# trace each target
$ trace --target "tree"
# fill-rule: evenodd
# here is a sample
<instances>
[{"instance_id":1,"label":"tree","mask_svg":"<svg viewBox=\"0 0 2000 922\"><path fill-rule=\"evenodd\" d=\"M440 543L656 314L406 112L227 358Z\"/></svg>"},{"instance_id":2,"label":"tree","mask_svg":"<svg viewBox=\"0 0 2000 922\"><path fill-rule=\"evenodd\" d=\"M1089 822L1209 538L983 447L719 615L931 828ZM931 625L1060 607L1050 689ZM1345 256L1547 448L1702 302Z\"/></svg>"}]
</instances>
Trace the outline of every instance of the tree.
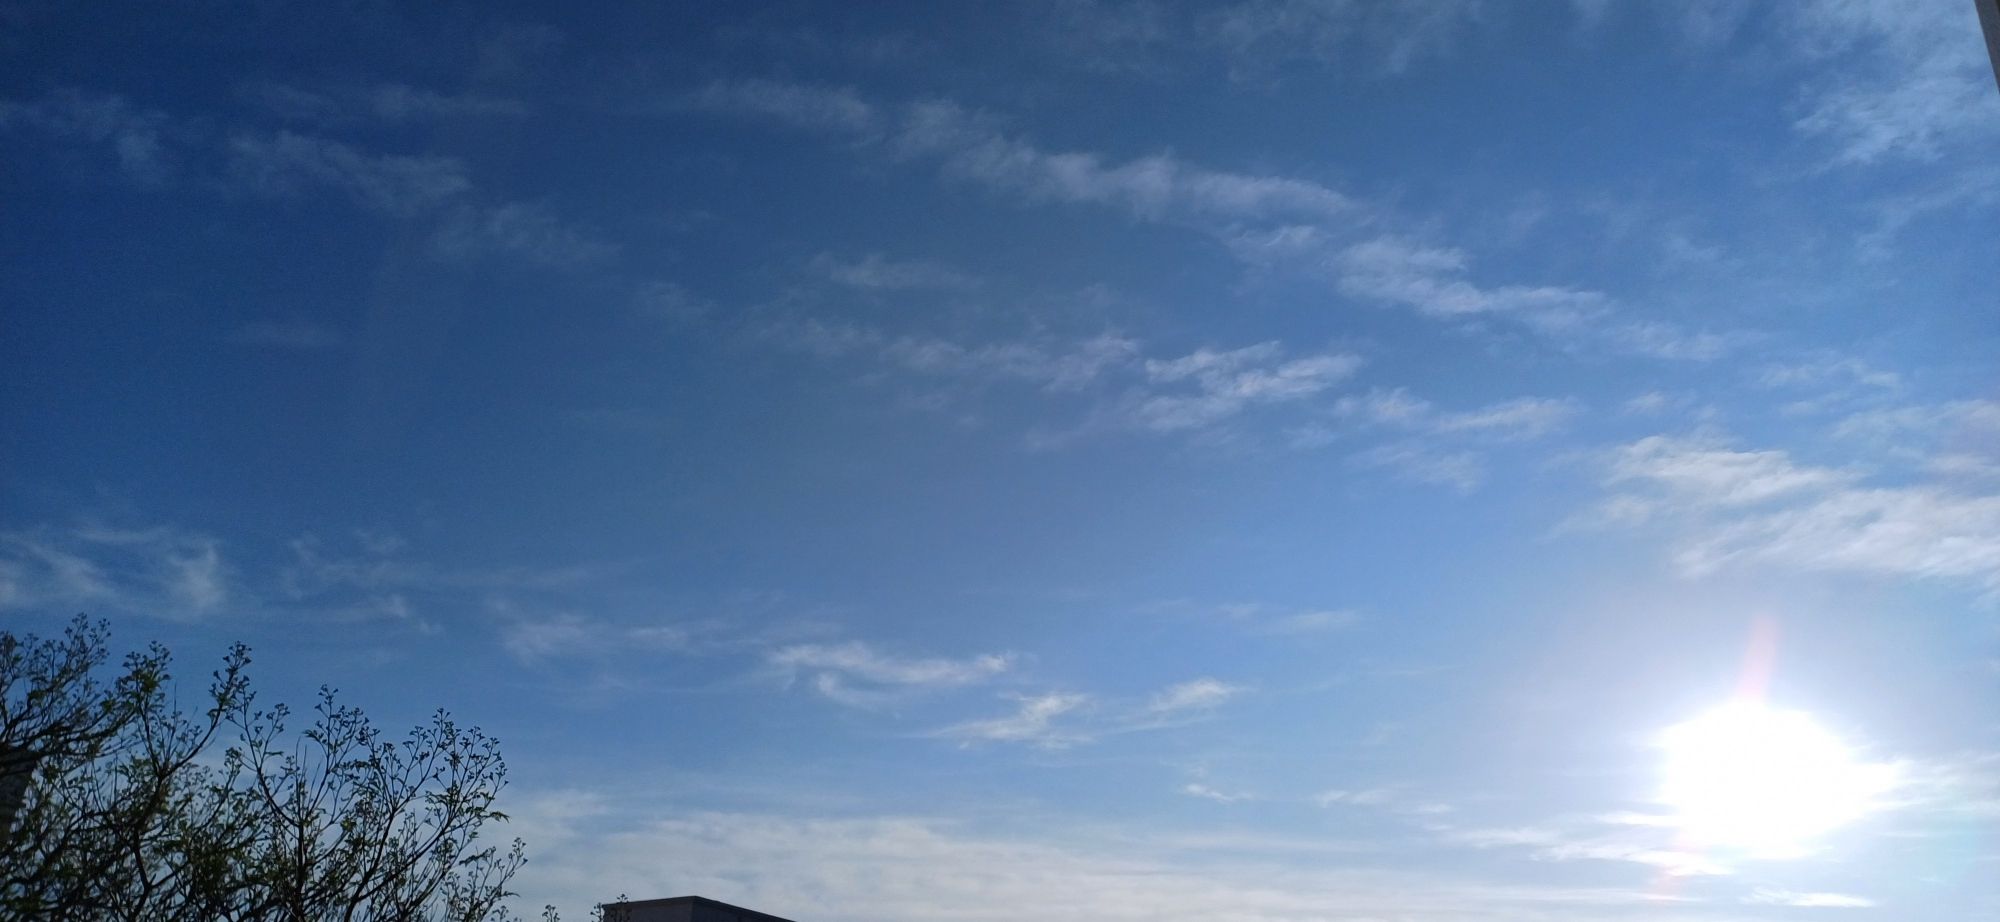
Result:
<instances>
[{"instance_id":1,"label":"tree","mask_svg":"<svg viewBox=\"0 0 2000 922\"><path fill-rule=\"evenodd\" d=\"M503 905L509 880L525 861L520 839L504 850L480 840L487 823L507 818L493 807L507 772L495 740L440 711L401 740L385 740L359 710L339 704L333 691L323 687L309 727L293 735L286 706L258 709L248 682L249 650L240 644L229 649L194 713L173 704L169 654L157 644L127 657L108 683L99 677L108 660L108 630L79 616L58 639L0 631L0 919L105 920L210 919L234 922L481 922L511 918Z\"/></svg>"}]
</instances>

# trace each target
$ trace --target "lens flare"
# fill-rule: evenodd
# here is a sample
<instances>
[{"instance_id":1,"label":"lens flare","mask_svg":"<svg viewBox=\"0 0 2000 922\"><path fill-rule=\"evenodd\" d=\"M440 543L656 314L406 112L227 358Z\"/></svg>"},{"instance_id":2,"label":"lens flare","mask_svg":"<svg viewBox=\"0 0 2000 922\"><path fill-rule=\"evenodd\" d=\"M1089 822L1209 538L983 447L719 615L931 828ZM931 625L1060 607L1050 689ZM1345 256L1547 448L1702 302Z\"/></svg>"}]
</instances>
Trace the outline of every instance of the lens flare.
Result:
<instances>
[{"instance_id":1,"label":"lens flare","mask_svg":"<svg viewBox=\"0 0 2000 922\"><path fill-rule=\"evenodd\" d=\"M1674 820L1693 845L1737 850L1760 857L1788 857L1806 853L1815 840L1869 813L1897 780L1894 765L1862 762L1836 737L1803 712L1775 709L1756 701L1738 699L1664 731L1657 742L1665 754L1660 800L1674 811Z\"/></svg>"}]
</instances>

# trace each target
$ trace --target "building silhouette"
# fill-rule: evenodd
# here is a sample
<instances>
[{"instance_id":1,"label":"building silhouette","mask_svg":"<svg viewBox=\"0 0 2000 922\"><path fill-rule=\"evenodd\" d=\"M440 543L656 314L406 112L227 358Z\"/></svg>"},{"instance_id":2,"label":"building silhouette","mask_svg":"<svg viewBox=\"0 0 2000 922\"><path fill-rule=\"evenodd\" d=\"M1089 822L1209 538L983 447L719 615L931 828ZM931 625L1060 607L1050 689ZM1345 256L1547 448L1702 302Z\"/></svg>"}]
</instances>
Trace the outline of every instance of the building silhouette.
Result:
<instances>
[{"instance_id":1,"label":"building silhouette","mask_svg":"<svg viewBox=\"0 0 2000 922\"><path fill-rule=\"evenodd\" d=\"M603 904L603 919L607 922L792 922L786 919L699 896L690 895L670 898L634 901L623 901Z\"/></svg>"}]
</instances>

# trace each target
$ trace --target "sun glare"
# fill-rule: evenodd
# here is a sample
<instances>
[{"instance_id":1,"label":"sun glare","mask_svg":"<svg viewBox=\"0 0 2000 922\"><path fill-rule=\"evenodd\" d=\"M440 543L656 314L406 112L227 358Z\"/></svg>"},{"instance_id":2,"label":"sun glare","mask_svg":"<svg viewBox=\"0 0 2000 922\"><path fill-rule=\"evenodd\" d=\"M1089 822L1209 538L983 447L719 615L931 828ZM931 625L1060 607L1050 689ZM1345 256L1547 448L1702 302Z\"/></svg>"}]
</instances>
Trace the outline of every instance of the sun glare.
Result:
<instances>
[{"instance_id":1,"label":"sun glare","mask_svg":"<svg viewBox=\"0 0 2000 922\"><path fill-rule=\"evenodd\" d=\"M1863 763L1836 737L1803 712L1775 709L1753 700L1736 700L1664 731L1658 741L1666 756L1660 800L1673 810L1676 822L1694 845L1732 849L1769 858L1803 854L1816 839L1870 812L1880 795L1894 785L1896 771L1893 765Z\"/></svg>"}]
</instances>

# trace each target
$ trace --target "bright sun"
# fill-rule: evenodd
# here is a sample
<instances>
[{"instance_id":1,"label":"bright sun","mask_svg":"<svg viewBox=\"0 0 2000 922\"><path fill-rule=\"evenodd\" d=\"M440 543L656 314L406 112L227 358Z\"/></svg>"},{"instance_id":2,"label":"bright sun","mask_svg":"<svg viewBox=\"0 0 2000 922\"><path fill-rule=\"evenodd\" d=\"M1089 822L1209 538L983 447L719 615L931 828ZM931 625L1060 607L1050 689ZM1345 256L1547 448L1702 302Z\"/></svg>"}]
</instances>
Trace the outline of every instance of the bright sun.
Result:
<instances>
[{"instance_id":1,"label":"bright sun","mask_svg":"<svg viewBox=\"0 0 2000 922\"><path fill-rule=\"evenodd\" d=\"M1893 765L1861 763L1841 741L1802 712L1774 709L1756 701L1738 699L1664 731L1657 741L1666 754L1661 800L1675 812L1674 821L1695 844L1773 857L1802 854L1814 839L1871 811L1878 797L1895 784L1896 769Z\"/></svg>"}]
</instances>

